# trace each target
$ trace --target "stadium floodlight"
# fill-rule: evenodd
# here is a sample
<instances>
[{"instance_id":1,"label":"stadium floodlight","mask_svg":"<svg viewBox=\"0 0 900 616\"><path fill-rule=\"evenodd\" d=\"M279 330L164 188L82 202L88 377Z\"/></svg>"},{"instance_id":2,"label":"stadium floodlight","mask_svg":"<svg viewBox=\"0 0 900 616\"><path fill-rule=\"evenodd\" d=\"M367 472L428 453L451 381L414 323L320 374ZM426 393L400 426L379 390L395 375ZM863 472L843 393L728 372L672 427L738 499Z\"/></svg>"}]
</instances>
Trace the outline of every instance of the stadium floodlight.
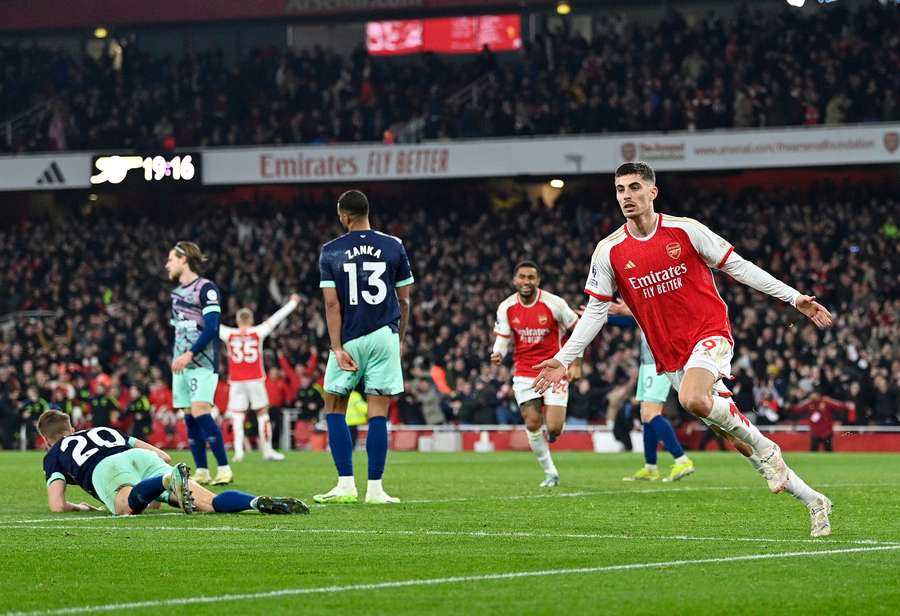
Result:
<instances>
[{"instance_id":1,"label":"stadium floodlight","mask_svg":"<svg viewBox=\"0 0 900 616\"><path fill-rule=\"evenodd\" d=\"M567 2L563 0L560 0L557 4L556 10L557 14L562 15L568 15L571 11L571 5Z\"/></svg>"},{"instance_id":2,"label":"stadium floodlight","mask_svg":"<svg viewBox=\"0 0 900 616\"><path fill-rule=\"evenodd\" d=\"M553 188L557 189L561 189L565 186L564 180L557 178L555 178L550 180L549 185Z\"/></svg>"},{"instance_id":3,"label":"stadium floodlight","mask_svg":"<svg viewBox=\"0 0 900 616\"><path fill-rule=\"evenodd\" d=\"M799 8L803 6L805 4L805 0L787 0L787 3L792 6Z\"/></svg>"},{"instance_id":4,"label":"stadium floodlight","mask_svg":"<svg viewBox=\"0 0 900 616\"><path fill-rule=\"evenodd\" d=\"M103 39L107 38L108 34L107 28L103 27L97 27L94 31L94 37L98 39Z\"/></svg>"}]
</instances>

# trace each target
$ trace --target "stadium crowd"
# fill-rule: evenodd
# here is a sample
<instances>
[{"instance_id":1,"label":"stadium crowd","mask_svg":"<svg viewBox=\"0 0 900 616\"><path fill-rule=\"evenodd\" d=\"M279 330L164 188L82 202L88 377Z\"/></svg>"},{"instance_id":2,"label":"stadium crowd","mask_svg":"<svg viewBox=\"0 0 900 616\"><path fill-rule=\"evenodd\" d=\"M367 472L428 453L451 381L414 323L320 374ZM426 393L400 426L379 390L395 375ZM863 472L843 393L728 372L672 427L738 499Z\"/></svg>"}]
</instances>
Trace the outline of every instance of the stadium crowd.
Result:
<instances>
[{"instance_id":1,"label":"stadium crowd","mask_svg":"<svg viewBox=\"0 0 900 616\"><path fill-rule=\"evenodd\" d=\"M260 201L245 206L176 207L163 213L97 207L60 217L9 222L0 232L0 316L0 389L0 433L7 448L20 425L30 427L39 411L51 405L95 421L116 421L119 412L145 429L151 416L174 430L169 379L171 344L169 289L163 267L167 251L187 230L212 257L207 275L220 286L225 297L223 323L232 323L239 306L253 306L259 319L273 312L292 290L302 294L306 302L267 341L270 395L275 407L298 405L306 419L316 419L321 408L320 383L328 341L319 290L317 257L321 243L340 233L326 196L285 207ZM676 198L677 214L696 217L736 244L736 250L799 289L818 296L837 316L835 328L819 332L794 310L718 275L718 285L731 310L736 346L734 390L738 404L762 422L797 419L793 406L817 392L847 403L846 423L900 424L900 357L895 342L900 338L899 235L896 199L855 186L823 188L799 195L749 192L736 199L714 194L694 194ZM496 306L511 292L511 268L518 259L531 258L541 264L544 287L578 306L593 245L622 222L615 203L588 193L563 195L552 209L539 201L501 208L488 202L484 192L456 184L454 191L432 184L414 197L430 206L373 197L374 225L404 239L416 278L411 327L403 349L408 388L393 408L393 420L405 423L508 423L518 420L507 367L488 363ZM584 379L571 385L570 421L601 422L632 402L639 350L634 327L610 324L587 352Z\"/></svg>"},{"instance_id":2,"label":"stadium crowd","mask_svg":"<svg viewBox=\"0 0 900 616\"><path fill-rule=\"evenodd\" d=\"M496 55L488 51L464 60L428 54L402 61L369 57L361 47L347 57L320 48L296 50L256 49L234 65L228 65L220 48L191 53L179 58L154 57L134 44L126 45L121 60L71 55L59 50L1 46L0 121L49 100L43 121L1 147L17 151L99 148L145 148L261 144L390 141L397 128L415 120L415 138L435 139L571 133L693 130L729 127L788 126L900 120L900 36L900 8L872 3L852 12L840 6L816 12L742 10L728 20L712 14L689 23L673 9L655 24L635 24L614 16L598 16L591 41L569 32L543 33L515 53ZM478 99L450 96L481 78Z\"/></svg>"}]
</instances>

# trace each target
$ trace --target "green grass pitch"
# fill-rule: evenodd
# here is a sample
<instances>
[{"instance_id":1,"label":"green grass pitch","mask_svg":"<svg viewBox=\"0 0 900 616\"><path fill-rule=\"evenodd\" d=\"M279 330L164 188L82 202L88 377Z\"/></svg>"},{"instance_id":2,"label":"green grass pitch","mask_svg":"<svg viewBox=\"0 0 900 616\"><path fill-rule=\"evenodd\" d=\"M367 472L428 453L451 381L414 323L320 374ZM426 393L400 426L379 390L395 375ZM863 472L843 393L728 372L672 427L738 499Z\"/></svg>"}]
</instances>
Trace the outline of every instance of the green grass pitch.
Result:
<instances>
[{"instance_id":1,"label":"green grass pitch","mask_svg":"<svg viewBox=\"0 0 900 616\"><path fill-rule=\"evenodd\" d=\"M542 474L530 453L390 454L385 482L387 490L405 501L397 506L336 505L314 507L310 516L182 515L169 508L135 517L47 512L40 453L0 453L0 614L15 612L59 614L115 612L217 614L567 614L897 614L900 599L900 456L868 454L788 454L788 463L835 502L833 537L810 540L808 511L790 495L769 495L762 479L736 454L694 454L698 473L675 484L621 482L643 462L637 454L556 453L563 484L549 491L538 488ZM299 497L311 503L311 495L331 488L335 473L327 453L291 453L283 463L263 463L255 452L235 468L237 490ZM365 454L355 455L361 497L365 487ZM67 489L70 501L91 500L77 488ZM661 453L661 471L667 471L670 458ZM178 452L176 460L189 461L188 453Z\"/></svg>"}]
</instances>

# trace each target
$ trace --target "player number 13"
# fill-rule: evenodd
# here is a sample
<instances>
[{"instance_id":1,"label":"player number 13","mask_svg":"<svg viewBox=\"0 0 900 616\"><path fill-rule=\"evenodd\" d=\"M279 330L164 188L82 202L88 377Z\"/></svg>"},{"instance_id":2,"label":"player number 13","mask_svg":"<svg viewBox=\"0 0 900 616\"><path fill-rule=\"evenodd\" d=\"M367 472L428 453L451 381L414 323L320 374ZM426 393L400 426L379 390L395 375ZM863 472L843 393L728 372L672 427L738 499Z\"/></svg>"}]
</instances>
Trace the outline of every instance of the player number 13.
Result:
<instances>
[{"instance_id":1,"label":"player number 13","mask_svg":"<svg viewBox=\"0 0 900 616\"><path fill-rule=\"evenodd\" d=\"M386 271L387 264L384 262L362 262L362 267L363 271L370 272L367 282L370 287L374 287L377 292L373 294L366 290L361 291L362 298L367 304L376 305L384 301L387 296L387 286L381 278ZM349 304L354 306L359 304L359 295L357 277L357 263L344 263L343 270L348 274L349 292Z\"/></svg>"}]
</instances>

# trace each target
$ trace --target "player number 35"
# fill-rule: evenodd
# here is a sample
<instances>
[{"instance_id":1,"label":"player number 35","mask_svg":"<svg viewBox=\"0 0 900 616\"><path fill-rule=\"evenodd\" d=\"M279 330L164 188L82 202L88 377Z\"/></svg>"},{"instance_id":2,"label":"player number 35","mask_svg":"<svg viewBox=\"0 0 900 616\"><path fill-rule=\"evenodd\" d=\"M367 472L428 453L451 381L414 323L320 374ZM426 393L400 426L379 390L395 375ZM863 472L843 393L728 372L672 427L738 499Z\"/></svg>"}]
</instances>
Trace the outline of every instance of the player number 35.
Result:
<instances>
[{"instance_id":1,"label":"player number 35","mask_svg":"<svg viewBox=\"0 0 900 616\"><path fill-rule=\"evenodd\" d=\"M259 356L259 350L256 341L251 339L235 339L230 342L232 361L236 363L252 363L256 362Z\"/></svg>"}]
</instances>

